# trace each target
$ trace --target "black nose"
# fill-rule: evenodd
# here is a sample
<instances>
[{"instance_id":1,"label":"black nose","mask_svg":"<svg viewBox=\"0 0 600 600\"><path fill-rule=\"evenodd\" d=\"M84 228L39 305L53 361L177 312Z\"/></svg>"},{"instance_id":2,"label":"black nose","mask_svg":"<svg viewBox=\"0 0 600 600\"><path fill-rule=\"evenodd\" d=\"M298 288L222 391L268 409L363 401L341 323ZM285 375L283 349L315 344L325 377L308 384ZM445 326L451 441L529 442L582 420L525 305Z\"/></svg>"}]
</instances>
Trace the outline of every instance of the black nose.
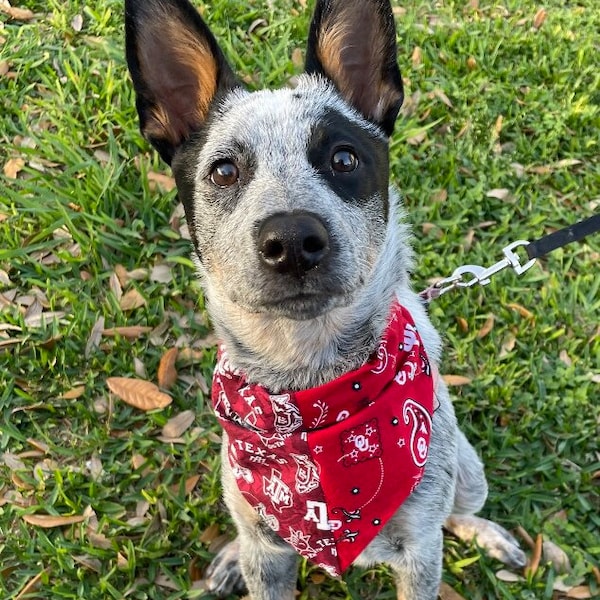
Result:
<instances>
[{"instance_id":1,"label":"black nose","mask_svg":"<svg viewBox=\"0 0 600 600\"><path fill-rule=\"evenodd\" d=\"M315 216L308 213L299 212L297 213L283 213L274 215L266 219L259 228L257 241L259 254L262 261L267 267L281 274L290 274L301 276L321 263L329 252L329 236L326 228L322 221Z\"/></svg>"}]
</instances>

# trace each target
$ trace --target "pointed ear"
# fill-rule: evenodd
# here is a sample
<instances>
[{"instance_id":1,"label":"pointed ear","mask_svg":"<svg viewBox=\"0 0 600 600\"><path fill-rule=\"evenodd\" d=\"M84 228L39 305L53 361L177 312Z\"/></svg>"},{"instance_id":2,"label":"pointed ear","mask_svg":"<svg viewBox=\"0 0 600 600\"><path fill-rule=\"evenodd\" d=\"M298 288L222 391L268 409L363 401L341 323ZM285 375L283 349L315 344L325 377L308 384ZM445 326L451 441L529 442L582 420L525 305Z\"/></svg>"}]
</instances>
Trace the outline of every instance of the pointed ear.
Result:
<instances>
[{"instance_id":1,"label":"pointed ear","mask_svg":"<svg viewBox=\"0 0 600 600\"><path fill-rule=\"evenodd\" d=\"M218 96L239 85L215 39L195 8L186 0L125 0L126 55L136 94L136 102L142 133L154 146L169 165L176 150L189 135L203 126L213 102Z\"/></svg>"},{"instance_id":2,"label":"pointed ear","mask_svg":"<svg viewBox=\"0 0 600 600\"><path fill-rule=\"evenodd\" d=\"M310 29L307 52L306 72L323 75L332 81L345 100L369 120L382 128L388 136L392 133L395 120L403 100L403 85L397 62L396 31L392 11L389 0L318 0Z\"/></svg>"}]
</instances>

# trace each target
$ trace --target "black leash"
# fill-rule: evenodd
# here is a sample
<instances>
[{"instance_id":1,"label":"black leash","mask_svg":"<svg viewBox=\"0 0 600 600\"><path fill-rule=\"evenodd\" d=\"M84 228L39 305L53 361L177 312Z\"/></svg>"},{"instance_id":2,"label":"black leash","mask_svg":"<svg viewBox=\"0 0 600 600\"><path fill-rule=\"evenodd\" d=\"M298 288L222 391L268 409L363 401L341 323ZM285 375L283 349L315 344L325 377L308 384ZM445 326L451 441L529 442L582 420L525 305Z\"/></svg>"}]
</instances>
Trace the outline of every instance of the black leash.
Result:
<instances>
[{"instance_id":1,"label":"black leash","mask_svg":"<svg viewBox=\"0 0 600 600\"><path fill-rule=\"evenodd\" d=\"M504 258L488 268L477 265L463 265L457 268L451 276L438 281L420 293L421 299L426 303L453 289L489 284L492 276L510 266L517 274L521 274L533 266L538 259L559 248L580 240L591 234L600 232L600 214L597 214L582 221L542 237L532 242L521 240L514 242L503 248ZM523 265L515 249L523 246L530 260Z\"/></svg>"},{"instance_id":2,"label":"black leash","mask_svg":"<svg viewBox=\"0 0 600 600\"><path fill-rule=\"evenodd\" d=\"M547 235L535 241L529 243L526 247L526 251L530 259L542 257L557 249L573 242L579 241L589 235L600 231L600 213L573 225L569 226Z\"/></svg>"}]
</instances>

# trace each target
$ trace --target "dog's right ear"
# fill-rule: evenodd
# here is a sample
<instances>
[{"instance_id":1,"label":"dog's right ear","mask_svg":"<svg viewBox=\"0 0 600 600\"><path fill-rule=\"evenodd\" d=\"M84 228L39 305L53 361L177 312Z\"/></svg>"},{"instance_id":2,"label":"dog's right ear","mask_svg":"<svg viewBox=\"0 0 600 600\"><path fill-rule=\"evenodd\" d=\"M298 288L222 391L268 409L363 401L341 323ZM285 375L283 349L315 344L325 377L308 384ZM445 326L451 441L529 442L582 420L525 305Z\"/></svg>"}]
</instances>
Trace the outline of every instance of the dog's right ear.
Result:
<instances>
[{"instance_id":1,"label":"dog's right ear","mask_svg":"<svg viewBox=\"0 0 600 600\"><path fill-rule=\"evenodd\" d=\"M229 90L240 85L225 59L214 37L194 7L186 0L125 0L126 57L136 93L136 103L142 133L154 146L165 161L170 164L176 150L187 137L201 128L215 99Z\"/></svg>"}]
</instances>

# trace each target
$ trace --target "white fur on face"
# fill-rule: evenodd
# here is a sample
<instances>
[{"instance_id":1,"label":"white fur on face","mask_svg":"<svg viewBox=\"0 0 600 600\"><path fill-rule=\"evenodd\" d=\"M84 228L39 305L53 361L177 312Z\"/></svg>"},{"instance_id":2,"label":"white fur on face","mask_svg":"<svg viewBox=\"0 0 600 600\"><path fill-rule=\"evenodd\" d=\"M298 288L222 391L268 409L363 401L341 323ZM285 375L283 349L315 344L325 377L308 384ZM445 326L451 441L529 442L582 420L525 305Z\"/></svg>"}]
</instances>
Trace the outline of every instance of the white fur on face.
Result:
<instances>
[{"instance_id":1,"label":"white fur on face","mask_svg":"<svg viewBox=\"0 0 600 600\"><path fill-rule=\"evenodd\" d=\"M303 75L297 88L249 93L238 90L227 96L213 118L204 143L196 159L195 223L202 259L198 264L206 292L210 313L218 333L227 344L233 361L251 377L270 387L307 387L331 378L332 370L355 368L353 361L365 360L384 327L394 293L408 296L407 277L412 255L406 228L398 223L396 193L385 189L371 197L352 202L337 195L318 174L307 159L307 149L313 129L331 109L383 143L387 141L381 131L348 106L323 79ZM322 313L314 318L294 319L265 309L265 301L275 301L286 294L288 283L262 268L255 243L256 225L274 213L304 211L318 215L327 225L336 252L330 272L310 278L303 284L316 292L323 292ZM241 146L254 157L253 174L226 209L215 205L207 179L214 161L235 158ZM383 196L389 196L388 214L382 214ZM247 353L237 351L238 346L245 348ZM209 230L211 238L203 244Z\"/></svg>"}]
</instances>

